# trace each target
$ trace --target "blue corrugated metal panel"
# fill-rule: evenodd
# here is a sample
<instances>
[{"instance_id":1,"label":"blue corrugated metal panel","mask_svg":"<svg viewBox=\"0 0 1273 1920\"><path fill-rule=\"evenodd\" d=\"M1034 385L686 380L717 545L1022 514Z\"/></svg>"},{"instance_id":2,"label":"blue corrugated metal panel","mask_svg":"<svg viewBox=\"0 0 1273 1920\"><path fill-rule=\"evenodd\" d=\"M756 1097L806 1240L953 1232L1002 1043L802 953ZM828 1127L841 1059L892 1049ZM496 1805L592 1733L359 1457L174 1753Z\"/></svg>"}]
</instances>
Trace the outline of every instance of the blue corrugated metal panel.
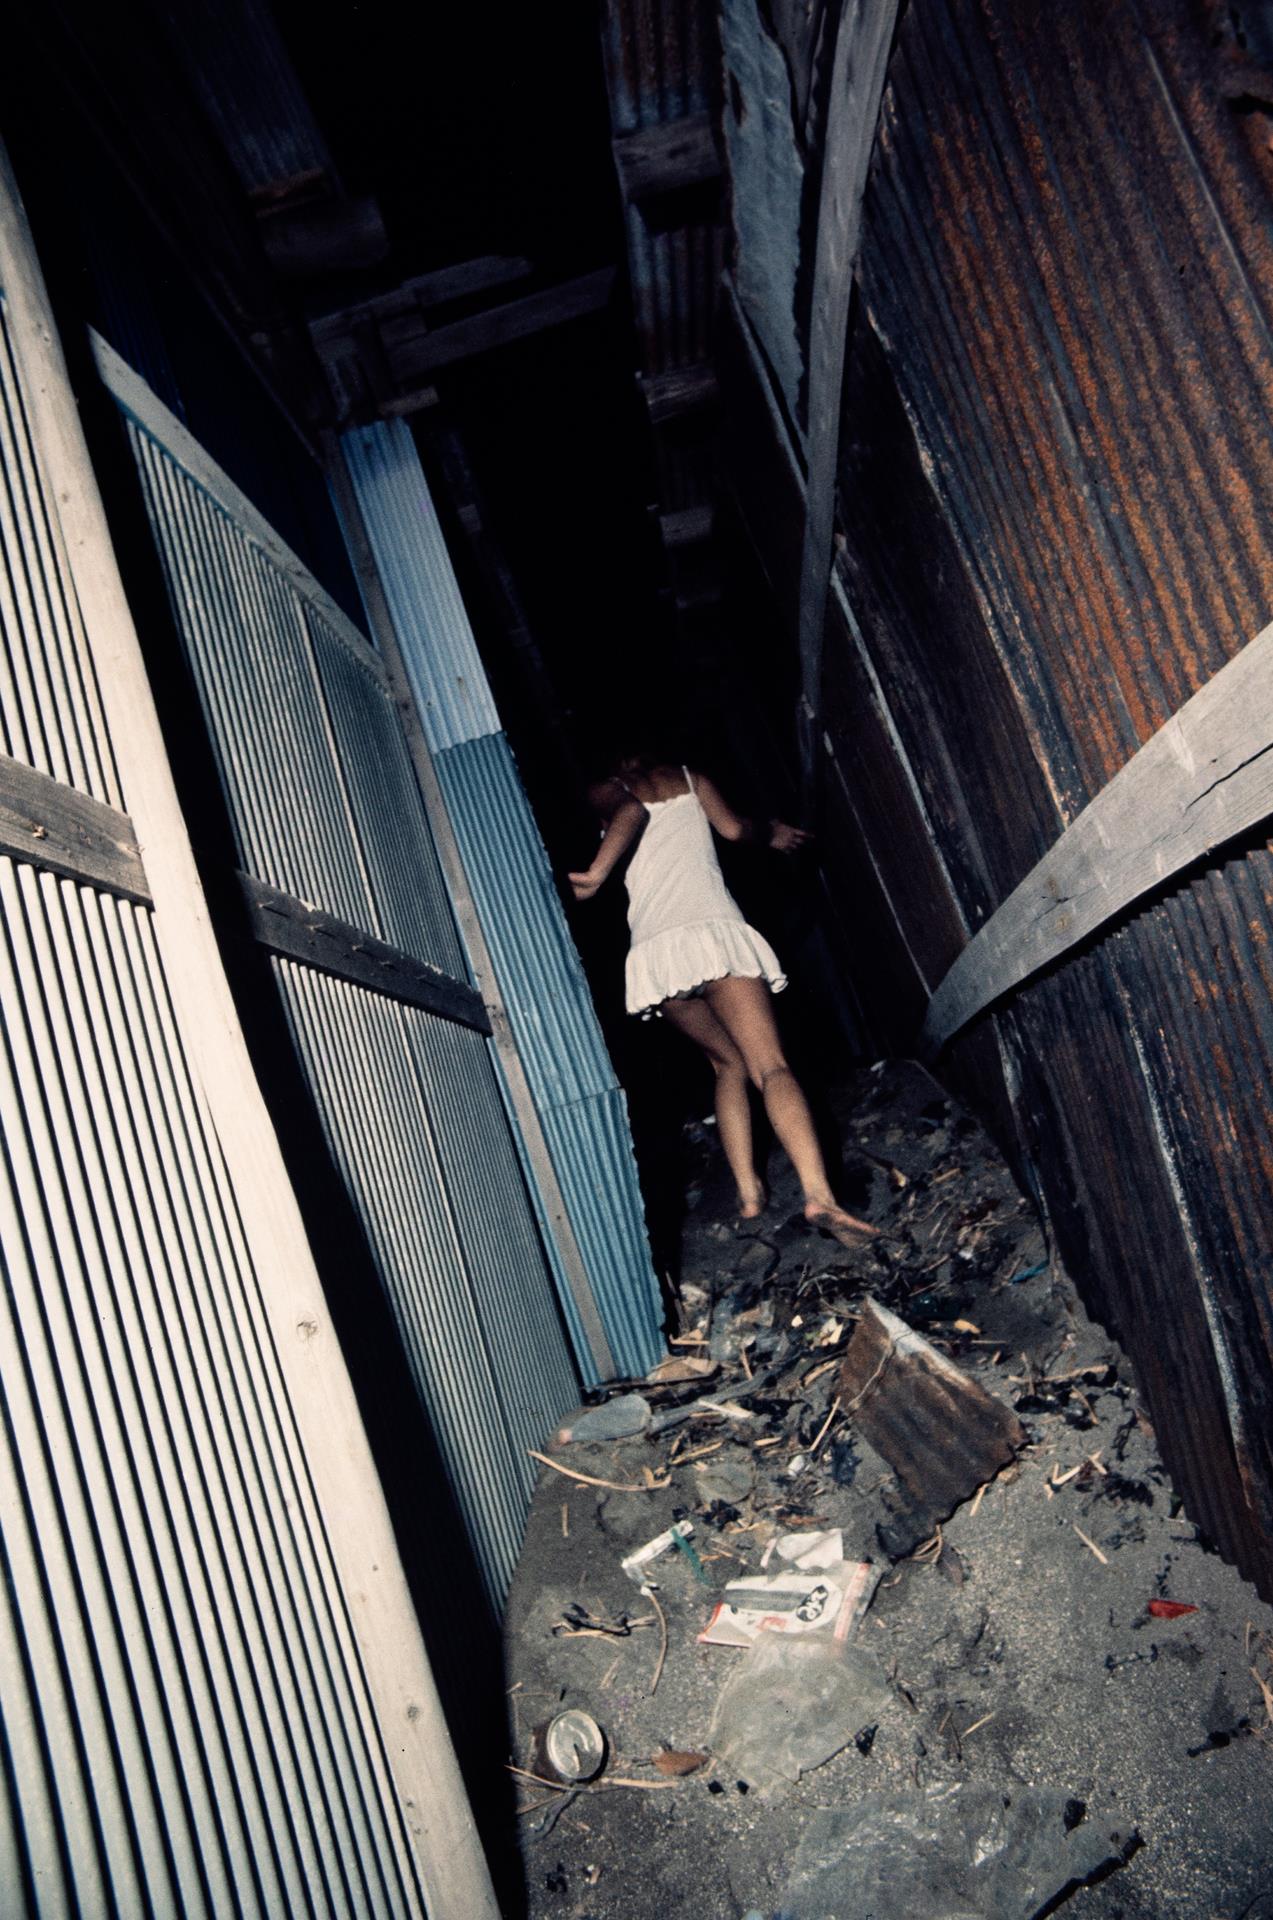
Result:
<instances>
[{"instance_id":1,"label":"blue corrugated metal panel","mask_svg":"<svg viewBox=\"0 0 1273 1920\"><path fill-rule=\"evenodd\" d=\"M658 1358L660 1309L623 1096L619 1090L543 847L505 736L499 733L439 753L436 766L511 1026L545 1128L562 1192L621 1371L642 1372ZM568 1307L567 1317L586 1371L578 1328Z\"/></svg>"},{"instance_id":2,"label":"blue corrugated metal panel","mask_svg":"<svg viewBox=\"0 0 1273 1920\"><path fill-rule=\"evenodd\" d=\"M416 449L405 421L392 421L355 429L341 437L341 447L355 489L431 751L437 751L497 731L500 723Z\"/></svg>"},{"instance_id":3,"label":"blue corrugated metal panel","mask_svg":"<svg viewBox=\"0 0 1273 1920\"><path fill-rule=\"evenodd\" d=\"M635 1175L625 1096L617 1087L576 1104L543 1112L544 1131L576 1236L600 1307L620 1377L641 1377L665 1355L659 1328L661 1313L658 1287L650 1261L642 1199Z\"/></svg>"},{"instance_id":4,"label":"blue corrugated metal panel","mask_svg":"<svg viewBox=\"0 0 1273 1920\"><path fill-rule=\"evenodd\" d=\"M506 736L500 732L438 754L435 764L531 1087L540 1106L568 1104L617 1083L595 1015L590 990L566 922L547 855L518 774Z\"/></svg>"}]
</instances>

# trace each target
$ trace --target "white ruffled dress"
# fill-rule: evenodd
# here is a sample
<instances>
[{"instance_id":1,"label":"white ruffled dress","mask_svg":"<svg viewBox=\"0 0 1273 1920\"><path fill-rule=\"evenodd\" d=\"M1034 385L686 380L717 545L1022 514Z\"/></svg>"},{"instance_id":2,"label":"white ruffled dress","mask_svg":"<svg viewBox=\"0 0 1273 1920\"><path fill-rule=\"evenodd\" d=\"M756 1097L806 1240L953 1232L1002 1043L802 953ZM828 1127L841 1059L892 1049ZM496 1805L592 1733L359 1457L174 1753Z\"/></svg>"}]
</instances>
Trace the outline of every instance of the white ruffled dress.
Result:
<instances>
[{"instance_id":1,"label":"white ruffled dress","mask_svg":"<svg viewBox=\"0 0 1273 1920\"><path fill-rule=\"evenodd\" d=\"M625 974L627 1012L650 1018L665 999L694 996L709 982L730 975L765 979L774 993L787 986L786 976L771 946L745 919L723 882L709 822L686 771L687 791L665 801L643 802L649 818L626 873L631 939Z\"/></svg>"}]
</instances>

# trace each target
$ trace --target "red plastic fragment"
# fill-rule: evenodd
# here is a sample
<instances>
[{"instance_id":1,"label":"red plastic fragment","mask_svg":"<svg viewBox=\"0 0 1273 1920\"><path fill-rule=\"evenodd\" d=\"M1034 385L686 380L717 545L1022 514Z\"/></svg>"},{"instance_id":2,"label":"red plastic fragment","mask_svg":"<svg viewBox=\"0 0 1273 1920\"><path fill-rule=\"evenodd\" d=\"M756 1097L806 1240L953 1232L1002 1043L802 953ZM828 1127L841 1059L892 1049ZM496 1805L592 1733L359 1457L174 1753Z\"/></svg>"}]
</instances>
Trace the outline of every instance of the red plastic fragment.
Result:
<instances>
[{"instance_id":1,"label":"red plastic fragment","mask_svg":"<svg viewBox=\"0 0 1273 1920\"><path fill-rule=\"evenodd\" d=\"M1197 1611L1197 1605L1160 1599L1154 1599L1148 1602L1147 1610L1150 1615L1158 1618L1173 1619Z\"/></svg>"}]
</instances>

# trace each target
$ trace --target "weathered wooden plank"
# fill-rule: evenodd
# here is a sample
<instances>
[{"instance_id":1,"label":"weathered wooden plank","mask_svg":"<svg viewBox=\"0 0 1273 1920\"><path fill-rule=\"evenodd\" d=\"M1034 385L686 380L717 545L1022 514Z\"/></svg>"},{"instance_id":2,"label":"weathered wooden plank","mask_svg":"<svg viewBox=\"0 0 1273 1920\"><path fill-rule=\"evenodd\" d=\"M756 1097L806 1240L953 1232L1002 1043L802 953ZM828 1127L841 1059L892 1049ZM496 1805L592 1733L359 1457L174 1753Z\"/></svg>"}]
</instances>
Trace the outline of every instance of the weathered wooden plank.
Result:
<instances>
[{"instance_id":1,"label":"weathered wooden plank","mask_svg":"<svg viewBox=\"0 0 1273 1920\"><path fill-rule=\"evenodd\" d=\"M921 1036L921 1050L930 1059L969 1020L1195 862L1273 815L1273 624L1269 625L1205 684L1114 776L982 927L947 972L932 995Z\"/></svg>"},{"instance_id":2,"label":"weathered wooden plank","mask_svg":"<svg viewBox=\"0 0 1273 1920\"><path fill-rule=\"evenodd\" d=\"M53 873L84 882L146 906L152 902L132 822L127 815L16 760L0 755L0 851Z\"/></svg>"},{"instance_id":3,"label":"weathered wooden plank","mask_svg":"<svg viewBox=\"0 0 1273 1920\"><path fill-rule=\"evenodd\" d=\"M522 257L494 255L479 257L421 275L410 277L388 292L328 313L310 322L310 333L320 353L332 342L346 337L362 322L370 320L378 324L398 315L414 312L420 316L420 325L425 326L425 310L524 279L533 272L532 262Z\"/></svg>"},{"instance_id":4,"label":"weathered wooden plank","mask_svg":"<svg viewBox=\"0 0 1273 1920\"><path fill-rule=\"evenodd\" d=\"M251 874L240 872L237 877L256 941L269 951L488 1034L492 1028L481 995L468 985L364 931L275 888Z\"/></svg>"},{"instance_id":5,"label":"weathered wooden plank","mask_svg":"<svg viewBox=\"0 0 1273 1920\"><path fill-rule=\"evenodd\" d=\"M808 422L806 519L802 552L799 615L801 754L806 781L811 780L816 748L824 622L831 564L840 404L852 283L861 225L861 209L897 12L897 0L843 0L836 39L828 106L817 231L808 361Z\"/></svg>"},{"instance_id":6,"label":"weathered wooden plank","mask_svg":"<svg viewBox=\"0 0 1273 1920\"><path fill-rule=\"evenodd\" d=\"M609 303L616 279L615 268L606 268L493 307L402 343L389 356L399 388L417 384L434 371L603 309Z\"/></svg>"},{"instance_id":7,"label":"weathered wooden plank","mask_svg":"<svg viewBox=\"0 0 1273 1920\"><path fill-rule=\"evenodd\" d=\"M638 384L646 405L651 426L657 427L690 414L706 411L718 402L719 390L715 367L708 362L675 368L659 373L638 377Z\"/></svg>"},{"instance_id":8,"label":"weathered wooden plank","mask_svg":"<svg viewBox=\"0 0 1273 1920\"><path fill-rule=\"evenodd\" d=\"M721 176L721 160L710 115L705 113L657 123L613 140L612 147L624 200L637 204L658 195L713 181Z\"/></svg>"}]
</instances>

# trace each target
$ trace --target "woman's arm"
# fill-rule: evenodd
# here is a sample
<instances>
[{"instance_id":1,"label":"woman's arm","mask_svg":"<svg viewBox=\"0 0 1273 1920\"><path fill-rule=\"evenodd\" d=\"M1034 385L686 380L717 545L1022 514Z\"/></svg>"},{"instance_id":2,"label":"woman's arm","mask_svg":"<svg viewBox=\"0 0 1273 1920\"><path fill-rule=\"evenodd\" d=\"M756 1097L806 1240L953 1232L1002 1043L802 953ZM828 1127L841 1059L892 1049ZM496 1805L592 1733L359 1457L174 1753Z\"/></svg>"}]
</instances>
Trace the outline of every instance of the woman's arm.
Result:
<instances>
[{"instance_id":1,"label":"woman's arm","mask_svg":"<svg viewBox=\"0 0 1273 1920\"><path fill-rule=\"evenodd\" d=\"M637 800L629 798L622 803L613 814L589 869L583 872L571 872L567 876L576 900L582 901L593 897L640 833L647 818L646 810Z\"/></svg>"},{"instance_id":2,"label":"woman's arm","mask_svg":"<svg viewBox=\"0 0 1273 1920\"><path fill-rule=\"evenodd\" d=\"M724 799L713 782L704 775L696 772L692 776L694 789L713 828L723 839L734 842L755 843L779 852L791 852L806 844L812 836L807 831L777 820L757 821L736 814Z\"/></svg>"}]
</instances>

